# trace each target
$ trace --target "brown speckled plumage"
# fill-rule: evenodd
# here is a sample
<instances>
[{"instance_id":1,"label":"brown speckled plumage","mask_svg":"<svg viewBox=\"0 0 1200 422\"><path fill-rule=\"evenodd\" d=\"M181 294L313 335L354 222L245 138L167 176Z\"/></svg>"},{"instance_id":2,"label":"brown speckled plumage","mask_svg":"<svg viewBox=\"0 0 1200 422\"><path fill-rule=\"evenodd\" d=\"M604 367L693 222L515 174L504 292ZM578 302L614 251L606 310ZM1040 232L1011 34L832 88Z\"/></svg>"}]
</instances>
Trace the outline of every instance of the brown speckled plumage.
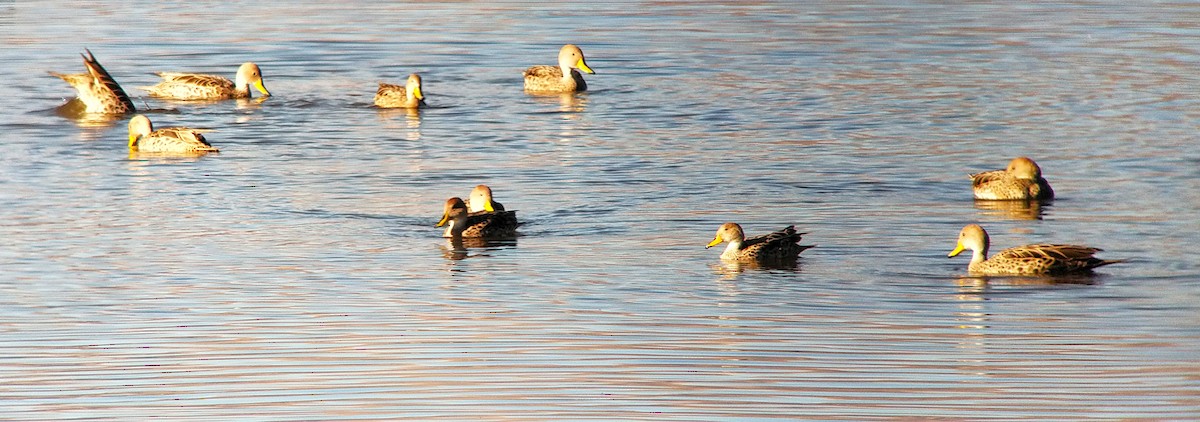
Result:
<instances>
[{"instance_id":1,"label":"brown speckled plumage","mask_svg":"<svg viewBox=\"0 0 1200 422\"><path fill-rule=\"evenodd\" d=\"M374 98L374 104L379 107L384 108L418 108L425 105L422 90L422 82L421 77L415 73L410 75L406 82L405 86L383 83L379 83L379 87Z\"/></svg>"},{"instance_id":2,"label":"brown speckled plumage","mask_svg":"<svg viewBox=\"0 0 1200 422\"><path fill-rule=\"evenodd\" d=\"M87 73L77 74L63 74L55 72L48 72L52 75L60 78L76 89L78 98L85 106L85 113L106 114L118 114L131 113L136 111L134 104L117 82L95 58L89 50L85 49L86 55L81 54Z\"/></svg>"},{"instance_id":3,"label":"brown speckled plumage","mask_svg":"<svg viewBox=\"0 0 1200 422\"><path fill-rule=\"evenodd\" d=\"M544 93L558 93L584 91L588 88L582 76L577 69L590 74L595 73L586 63L581 49L573 44L568 44L561 47L557 66L539 65L531 67L524 72L524 87L526 91Z\"/></svg>"},{"instance_id":4,"label":"brown speckled plumage","mask_svg":"<svg viewBox=\"0 0 1200 422\"><path fill-rule=\"evenodd\" d=\"M503 211L470 213L461 198L455 197L447 200L445 204L443 218L436 224L436 228L449 224L442 237L485 238L508 238L517 236L516 230L519 225L516 218L516 211Z\"/></svg>"},{"instance_id":5,"label":"brown speckled plumage","mask_svg":"<svg viewBox=\"0 0 1200 422\"><path fill-rule=\"evenodd\" d=\"M722 259L731 261L765 263L782 263L795 260L801 252L814 246L810 245L798 245L804 233L797 233L794 226L789 226L781 230L747 239L740 225L730 222L722 225L718 230L715 237L705 248L710 248L724 242L730 243L721 255Z\"/></svg>"},{"instance_id":6,"label":"brown speckled plumage","mask_svg":"<svg viewBox=\"0 0 1200 422\"><path fill-rule=\"evenodd\" d=\"M164 153L186 153L193 154L198 153L217 152L218 150L209 143L202 134L200 130L181 127L173 127L154 129L149 119L143 115L136 115L130 120L128 128L129 132L129 141L128 146L130 151Z\"/></svg>"},{"instance_id":7,"label":"brown speckled plumage","mask_svg":"<svg viewBox=\"0 0 1200 422\"><path fill-rule=\"evenodd\" d=\"M1042 176L1040 167L1032 160L1026 157L1018 157L1011 161L1006 169L985 172L969 175L972 181L973 192L976 199L989 200L1045 200L1053 198L1054 193L1049 184Z\"/></svg>"},{"instance_id":8,"label":"brown speckled plumage","mask_svg":"<svg viewBox=\"0 0 1200 422\"><path fill-rule=\"evenodd\" d=\"M164 80L153 86L143 88L152 96L160 98L179 100L215 100L251 97L251 86L266 96L270 95L264 84L260 68L252 62L246 62L241 65L236 73L236 82L216 75L174 72L161 72L156 74Z\"/></svg>"},{"instance_id":9,"label":"brown speckled plumage","mask_svg":"<svg viewBox=\"0 0 1200 422\"><path fill-rule=\"evenodd\" d=\"M1122 262L1122 260L1105 260L1094 257L1101 249L1078 245L1064 244L1032 244L1005 249L990 257L986 256L990 245L990 239L986 231L979 225L973 224L964 227L960 232L957 246L948 256L953 257L968 249L972 250L972 259L968 267L968 272L973 275L1060 275L1074 273L1086 273L1097 267Z\"/></svg>"}]
</instances>

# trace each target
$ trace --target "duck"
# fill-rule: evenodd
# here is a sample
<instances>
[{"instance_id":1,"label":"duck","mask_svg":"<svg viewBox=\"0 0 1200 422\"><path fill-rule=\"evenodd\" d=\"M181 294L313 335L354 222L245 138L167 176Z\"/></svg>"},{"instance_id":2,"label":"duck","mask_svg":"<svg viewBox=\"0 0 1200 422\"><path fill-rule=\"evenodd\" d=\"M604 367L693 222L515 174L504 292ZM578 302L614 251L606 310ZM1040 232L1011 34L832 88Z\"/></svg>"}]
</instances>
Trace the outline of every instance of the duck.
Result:
<instances>
[{"instance_id":1,"label":"duck","mask_svg":"<svg viewBox=\"0 0 1200 422\"><path fill-rule=\"evenodd\" d=\"M128 124L129 136L128 147L130 151L168 153L199 153L218 152L217 148L213 147L204 137L201 130L181 127L171 127L155 130L150 120L144 115L134 115Z\"/></svg>"},{"instance_id":2,"label":"duck","mask_svg":"<svg viewBox=\"0 0 1200 422\"><path fill-rule=\"evenodd\" d=\"M215 75L175 72L163 72L155 73L164 80L154 86L143 87L152 97L177 100L207 100L242 99L251 97L251 87L258 91L264 96L271 96L270 92L266 89L262 77L262 73L258 65L252 62L246 62L239 66L234 81Z\"/></svg>"},{"instance_id":3,"label":"duck","mask_svg":"<svg viewBox=\"0 0 1200 422\"><path fill-rule=\"evenodd\" d=\"M422 93L422 78L416 73L412 73L408 78L405 86L390 84L381 82L374 98L374 103L377 107L386 108L419 108L426 105L424 101L424 96Z\"/></svg>"},{"instance_id":4,"label":"duck","mask_svg":"<svg viewBox=\"0 0 1200 422\"><path fill-rule=\"evenodd\" d=\"M562 93L584 91L588 88L579 70L590 74L596 73L586 64L584 56L580 48L573 44L566 44L560 50L557 66L539 65L531 67L524 71L524 87L526 91L548 93Z\"/></svg>"},{"instance_id":5,"label":"duck","mask_svg":"<svg viewBox=\"0 0 1200 422\"><path fill-rule=\"evenodd\" d=\"M1006 169L983 172L969 175L972 181L974 197L981 200L1046 200L1053 199L1054 193L1048 182L1042 177L1041 168L1031 159L1023 156L1012 159Z\"/></svg>"},{"instance_id":6,"label":"duck","mask_svg":"<svg viewBox=\"0 0 1200 422\"><path fill-rule=\"evenodd\" d=\"M515 217L515 211L505 211L470 213L464 201L458 197L454 197L447 200L444 206L444 213L441 219L434 227L440 227L449 224L442 237L451 238L508 238L515 237L518 224Z\"/></svg>"},{"instance_id":7,"label":"duck","mask_svg":"<svg viewBox=\"0 0 1200 422\"><path fill-rule=\"evenodd\" d=\"M132 113L137 110L130 98L116 81L96 59L90 50L85 49L86 55L81 54L87 72L79 74L65 74L54 72L48 72L53 76L60 78L76 89L78 98L85 106L84 113L101 114L121 114Z\"/></svg>"},{"instance_id":8,"label":"duck","mask_svg":"<svg viewBox=\"0 0 1200 422\"><path fill-rule=\"evenodd\" d=\"M1101 249L1081 245L1063 244L1034 244L1007 248L988 258L990 242L987 232L978 224L970 224L961 229L956 247L947 256L955 257L965 250L972 249L972 257L967 270L971 275L994 276L1047 276L1077 273L1089 273L1095 268L1121 262L1125 260L1105 260L1094 257Z\"/></svg>"},{"instance_id":9,"label":"duck","mask_svg":"<svg viewBox=\"0 0 1200 422\"><path fill-rule=\"evenodd\" d=\"M473 188L467 201L470 213L504 211L505 209L502 204L494 200L491 188L483 183Z\"/></svg>"},{"instance_id":10,"label":"duck","mask_svg":"<svg viewBox=\"0 0 1200 422\"><path fill-rule=\"evenodd\" d=\"M763 263L794 261L800 253L816 245L798 245L805 233L797 233L793 225L780 230L747 239L741 226L737 223L727 222L720 226L714 239L706 245L706 249L716 246L723 242L728 242L728 245L720 256L723 260L740 262Z\"/></svg>"}]
</instances>

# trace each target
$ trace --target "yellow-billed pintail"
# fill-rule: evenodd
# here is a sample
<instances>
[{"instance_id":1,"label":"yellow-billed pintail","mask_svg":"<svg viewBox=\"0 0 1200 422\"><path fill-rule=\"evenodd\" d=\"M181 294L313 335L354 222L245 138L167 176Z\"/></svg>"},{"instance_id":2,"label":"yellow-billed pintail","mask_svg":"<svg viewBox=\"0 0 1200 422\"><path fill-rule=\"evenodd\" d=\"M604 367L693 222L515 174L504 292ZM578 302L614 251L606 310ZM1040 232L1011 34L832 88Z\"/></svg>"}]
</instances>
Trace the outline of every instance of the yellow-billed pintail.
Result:
<instances>
[{"instance_id":1,"label":"yellow-billed pintail","mask_svg":"<svg viewBox=\"0 0 1200 422\"><path fill-rule=\"evenodd\" d=\"M972 257L967 270L972 275L1060 275L1074 273L1086 273L1098 267L1124 261L1122 260L1103 260L1093 256L1102 249L1078 245L1064 244L1032 244L1005 249L988 258L990 243L988 233L978 224L971 224L964 227L960 232L956 247L947 256L954 257L969 248L972 252Z\"/></svg>"},{"instance_id":2,"label":"yellow-billed pintail","mask_svg":"<svg viewBox=\"0 0 1200 422\"><path fill-rule=\"evenodd\" d=\"M422 92L422 79L418 74L414 73L408 77L405 86L383 83L379 83L379 87L374 98L374 103L377 107L386 108L419 108L426 105L424 101L424 96Z\"/></svg>"},{"instance_id":3,"label":"yellow-billed pintail","mask_svg":"<svg viewBox=\"0 0 1200 422\"><path fill-rule=\"evenodd\" d=\"M129 97L115 80L95 58L89 50L85 49L86 55L81 54L87 72L79 74L65 74L54 72L49 73L65 81L76 89L78 98L85 106L85 113L106 114L122 114L135 112L136 108Z\"/></svg>"},{"instance_id":4,"label":"yellow-billed pintail","mask_svg":"<svg viewBox=\"0 0 1200 422\"><path fill-rule=\"evenodd\" d=\"M179 100L214 100L251 98L251 86L265 96L272 95L265 87L259 66L251 62L245 62L238 68L234 82L222 76L204 74L173 72L160 72L156 74L164 80L154 86L143 87L151 96L159 98Z\"/></svg>"},{"instance_id":5,"label":"yellow-billed pintail","mask_svg":"<svg viewBox=\"0 0 1200 422\"><path fill-rule=\"evenodd\" d=\"M726 222L717 231L714 239L706 245L706 249L718 245L723 242L728 242L727 246L720 256L723 260L743 262L766 263L784 263L795 260L801 252L814 245L798 245L804 233L797 233L794 226L789 226L781 230L747 239L740 225L732 222Z\"/></svg>"},{"instance_id":6,"label":"yellow-billed pintail","mask_svg":"<svg viewBox=\"0 0 1200 422\"><path fill-rule=\"evenodd\" d=\"M983 172L969 175L971 179L975 198L983 200L1047 200L1053 198L1054 193L1049 184L1042 176L1041 169L1033 160L1026 157L1018 157L1010 161L1006 169Z\"/></svg>"},{"instance_id":7,"label":"yellow-billed pintail","mask_svg":"<svg viewBox=\"0 0 1200 422\"><path fill-rule=\"evenodd\" d=\"M572 44L567 44L562 47L559 54L557 66L539 65L531 67L524 72L524 87L526 91L546 93L560 93L582 91L587 90L587 85L578 70L591 74L595 73L586 63L584 56L580 48Z\"/></svg>"},{"instance_id":8,"label":"yellow-billed pintail","mask_svg":"<svg viewBox=\"0 0 1200 422\"><path fill-rule=\"evenodd\" d=\"M128 147L130 151L164 153L197 153L218 152L217 148L213 147L204 137L201 130L181 127L173 127L154 129L150 120L145 115L135 115L128 124L129 138Z\"/></svg>"}]
</instances>

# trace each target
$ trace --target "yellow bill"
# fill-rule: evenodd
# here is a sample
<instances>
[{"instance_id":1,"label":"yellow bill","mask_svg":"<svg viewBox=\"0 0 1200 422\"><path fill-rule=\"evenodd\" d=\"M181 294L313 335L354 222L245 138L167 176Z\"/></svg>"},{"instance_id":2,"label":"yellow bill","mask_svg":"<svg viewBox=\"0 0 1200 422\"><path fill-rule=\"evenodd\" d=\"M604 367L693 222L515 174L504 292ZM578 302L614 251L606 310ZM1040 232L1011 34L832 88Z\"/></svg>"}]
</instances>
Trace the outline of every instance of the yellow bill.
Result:
<instances>
[{"instance_id":1,"label":"yellow bill","mask_svg":"<svg viewBox=\"0 0 1200 422\"><path fill-rule=\"evenodd\" d=\"M593 70L588 67L584 60L585 59L580 58L576 64L576 68L590 74L596 74Z\"/></svg>"},{"instance_id":2,"label":"yellow bill","mask_svg":"<svg viewBox=\"0 0 1200 422\"><path fill-rule=\"evenodd\" d=\"M269 96L271 95L265 87L265 86L261 79L259 80L254 82L254 87L265 96Z\"/></svg>"},{"instance_id":3,"label":"yellow bill","mask_svg":"<svg viewBox=\"0 0 1200 422\"><path fill-rule=\"evenodd\" d=\"M965 249L961 242L958 242L958 243L954 249L948 254L948 257L954 257L958 255L963 251L965 250Z\"/></svg>"}]
</instances>

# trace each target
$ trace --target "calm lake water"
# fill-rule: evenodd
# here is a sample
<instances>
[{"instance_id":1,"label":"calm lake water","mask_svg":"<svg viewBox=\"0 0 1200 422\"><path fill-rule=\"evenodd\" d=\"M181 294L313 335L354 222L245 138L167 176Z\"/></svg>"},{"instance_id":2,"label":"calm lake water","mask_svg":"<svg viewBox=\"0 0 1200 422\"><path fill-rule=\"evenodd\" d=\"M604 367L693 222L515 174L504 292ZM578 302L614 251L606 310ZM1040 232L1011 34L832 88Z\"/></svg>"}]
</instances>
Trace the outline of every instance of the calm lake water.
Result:
<instances>
[{"instance_id":1,"label":"calm lake water","mask_svg":"<svg viewBox=\"0 0 1200 422\"><path fill-rule=\"evenodd\" d=\"M1046 5L839 4L666 2L581 4L570 10L522 3L240 2L4 2L0 5L0 341L0 419L339 420L420 419L601 420L884 419L1188 419L1200 414L1200 262L1193 250L1200 241L1200 3L1075 2ZM80 72L83 48L89 48L159 126L201 126L221 152L196 159L129 156L125 122L77 122L55 112L75 91L46 71ZM974 221L990 230L994 249L1036 242L1079 243L1105 248L1100 257L1130 260L1072 280L966 278L967 257L947 259L960 227ZM444 201L482 182L526 222L518 239L455 251L434 227ZM264 102L174 103L144 97L156 71L194 71L232 76L238 64L253 60L262 67L271 97ZM765 269L725 265L705 245L724 221L740 222L751 235L796 224L811 245L795 268ZM966 174L1001 167L1020 154L1037 159L1060 198L1036 209L974 203ZM551 64L563 43L579 44L597 74L586 76L591 91L571 96L528 96L521 90L521 71L532 64ZM423 75L429 108L412 115L370 106L377 82L401 83L413 71Z\"/></svg>"}]
</instances>

